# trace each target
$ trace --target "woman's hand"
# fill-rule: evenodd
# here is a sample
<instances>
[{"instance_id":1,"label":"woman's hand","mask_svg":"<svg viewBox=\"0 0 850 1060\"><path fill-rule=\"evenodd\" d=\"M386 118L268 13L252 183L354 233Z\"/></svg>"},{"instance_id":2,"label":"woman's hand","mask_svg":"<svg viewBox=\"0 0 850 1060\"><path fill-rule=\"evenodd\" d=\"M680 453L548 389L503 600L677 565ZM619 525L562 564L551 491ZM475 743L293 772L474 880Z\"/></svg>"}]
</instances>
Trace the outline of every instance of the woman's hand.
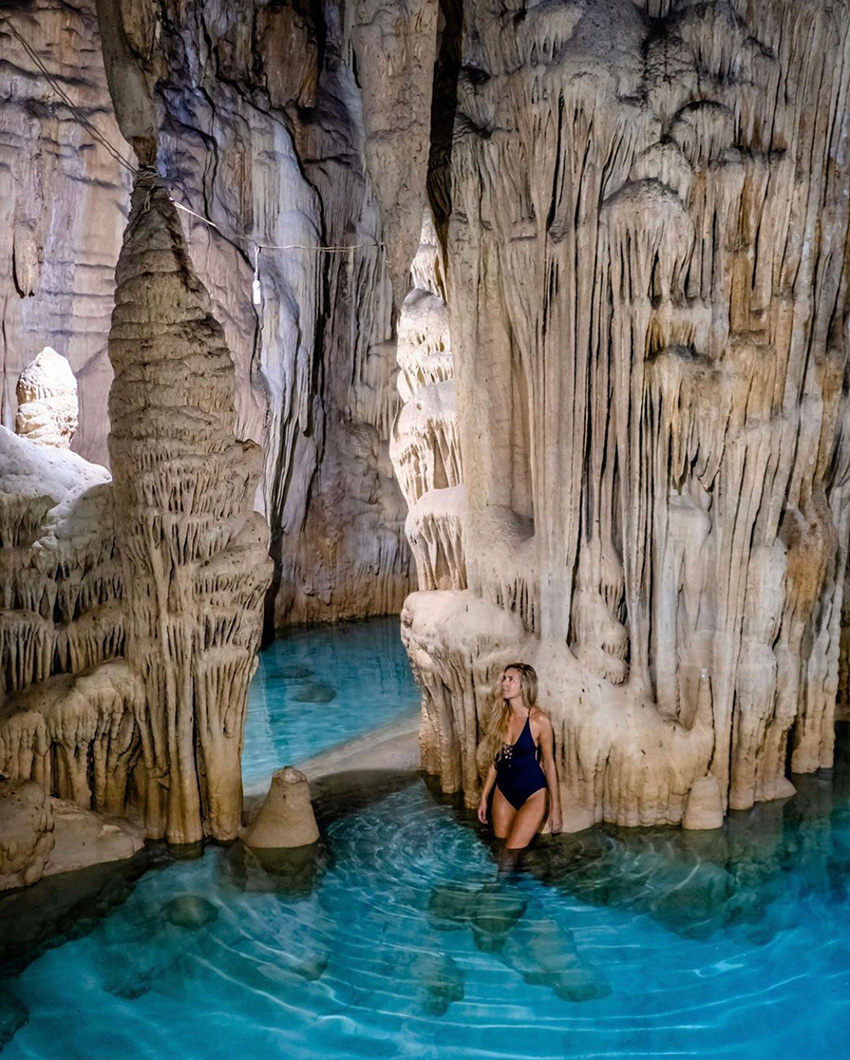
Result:
<instances>
[{"instance_id":1,"label":"woman's hand","mask_svg":"<svg viewBox=\"0 0 850 1060\"><path fill-rule=\"evenodd\" d=\"M487 824L488 799L483 795L479 803L477 814L479 821L483 824Z\"/></svg>"},{"instance_id":2,"label":"woman's hand","mask_svg":"<svg viewBox=\"0 0 850 1060\"><path fill-rule=\"evenodd\" d=\"M550 832L553 834L561 832L563 823L560 809L554 809L550 811L548 823Z\"/></svg>"}]
</instances>

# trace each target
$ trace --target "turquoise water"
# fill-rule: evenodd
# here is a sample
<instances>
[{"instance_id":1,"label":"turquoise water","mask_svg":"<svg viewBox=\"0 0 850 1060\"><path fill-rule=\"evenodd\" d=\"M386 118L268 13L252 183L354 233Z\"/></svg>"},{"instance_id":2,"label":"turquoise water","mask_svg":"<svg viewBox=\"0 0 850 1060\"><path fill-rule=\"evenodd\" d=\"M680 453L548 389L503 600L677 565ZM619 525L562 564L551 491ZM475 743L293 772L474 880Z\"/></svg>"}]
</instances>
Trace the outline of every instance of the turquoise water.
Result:
<instances>
[{"instance_id":1,"label":"turquoise water","mask_svg":"<svg viewBox=\"0 0 850 1060\"><path fill-rule=\"evenodd\" d=\"M420 709L420 700L401 641L397 616L362 622L296 630L278 639L259 656L259 665L249 691L243 760L243 778L248 785L266 778L279 766L296 763Z\"/></svg>"},{"instance_id":2,"label":"turquoise water","mask_svg":"<svg viewBox=\"0 0 850 1060\"><path fill-rule=\"evenodd\" d=\"M94 1057L407 1057L650 1057L847 1058L850 1009L850 805L831 777L805 778L796 800L736 816L724 832L683 843L681 833L659 830L629 833L603 829L541 843L525 872L504 885L497 882L488 849L468 819L419 780L375 796L370 804L346 814L346 797L322 815L324 842L311 864L262 866L237 848L209 848L202 858L146 873L126 900L82 938L49 951L8 984L6 1010L17 1010L22 1025L3 1051L4 1059Z\"/></svg>"},{"instance_id":3,"label":"turquoise water","mask_svg":"<svg viewBox=\"0 0 850 1060\"><path fill-rule=\"evenodd\" d=\"M515 877L498 880L486 834L470 816L419 778L374 774L319 792L317 807L323 837L314 850L259 858L239 845L211 846L196 860L176 860L159 850L155 869L66 902L76 921L84 908L92 917L73 938L42 953L0 983L0 1041L3 1060L198 1058L476 1058L554 1058L745 1057L749 1060L846 1060L850 1055L850 746L844 732L836 771L799 779L795 798L733 815L718 833L597 828L575 836L543 837ZM0 924L23 916L0 899ZM349 672L358 673L348 646L339 654ZM370 659L377 653L368 638L355 640Z\"/></svg>"}]
</instances>

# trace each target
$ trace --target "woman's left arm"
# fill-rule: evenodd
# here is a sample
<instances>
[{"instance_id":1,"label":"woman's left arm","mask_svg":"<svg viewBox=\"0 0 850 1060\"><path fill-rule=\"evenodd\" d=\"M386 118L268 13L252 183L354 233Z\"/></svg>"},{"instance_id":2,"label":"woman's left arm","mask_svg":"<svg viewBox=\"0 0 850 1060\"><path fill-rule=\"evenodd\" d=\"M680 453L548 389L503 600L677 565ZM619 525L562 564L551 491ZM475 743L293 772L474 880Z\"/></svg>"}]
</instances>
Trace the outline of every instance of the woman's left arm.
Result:
<instances>
[{"instance_id":1,"label":"woman's left arm","mask_svg":"<svg viewBox=\"0 0 850 1060\"><path fill-rule=\"evenodd\" d=\"M552 833L560 832L562 825L562 819L557 771L553 751L554 743L552 726L546 714L541 714L540 719L539 744L542 752L542 767L546 779L549 796L549 826Z\"/></svg>"}]
</instances>

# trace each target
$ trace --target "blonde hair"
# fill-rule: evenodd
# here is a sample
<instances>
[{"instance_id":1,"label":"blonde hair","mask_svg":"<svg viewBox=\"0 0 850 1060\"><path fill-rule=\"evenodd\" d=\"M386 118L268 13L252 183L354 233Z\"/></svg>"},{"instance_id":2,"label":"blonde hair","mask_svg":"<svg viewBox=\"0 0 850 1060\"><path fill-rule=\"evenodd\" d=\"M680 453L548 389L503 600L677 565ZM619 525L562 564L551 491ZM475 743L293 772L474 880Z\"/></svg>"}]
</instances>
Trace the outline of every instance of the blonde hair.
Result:
<instances>
[{"instance_id":1,"label":"blonde hair","mask_svg":"<svg viewBox=\"0 0 850 1060\"><path fill-rule=\"evenodd\" d=\"M498 693L495 698L486 738L488 761L496 761L507 741L512 713L511 704ZM524 703L529 710L537 704L538 680L536 672L531 666L523 663L509 663L502 670L503 675L511 668L519 674L521 695Z\"/></svg>"}]
</instances>

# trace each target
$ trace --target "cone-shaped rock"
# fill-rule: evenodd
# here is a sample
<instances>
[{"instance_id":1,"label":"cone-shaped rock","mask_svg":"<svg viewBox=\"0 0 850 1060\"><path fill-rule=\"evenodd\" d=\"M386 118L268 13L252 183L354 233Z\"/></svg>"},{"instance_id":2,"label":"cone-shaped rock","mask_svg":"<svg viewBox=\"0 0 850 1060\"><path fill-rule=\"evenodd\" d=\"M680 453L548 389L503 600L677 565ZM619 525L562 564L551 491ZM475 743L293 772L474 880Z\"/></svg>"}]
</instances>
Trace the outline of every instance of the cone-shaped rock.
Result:
<instances>
[{"instance_id":1,"label":"cone-shaped rock","mask_svg":"<svg viewBox=\"0 0 850 1060\"><path fill-rule=\"evenodd\" d=\"M302 847L316 842L320 836L311 804L309 786L306 775L293 767L288 766L274 773L268 794L255 820L243 836L243 840L247 846L260 849L280 849Z\"/></svg>"},{"instance_id":2,"label":"cone-shaped rock","mask_svg":"<svg viewBox=\"0 0 850 1060\"><path fill-rule=\"evenodd\" d=\"M240 759L247 686L254 668L261 627L263 597L271 576L265 523L252 507L262 456L258 446L234 439L234 370L220 325L211 314L208 294L192 270L179 220L167 193L151 170L142 170L134 188L131 212L116 272L116 297L108 348L115 375L110 395L110 451L115 483L116 528L125 567L128 661L144 681L146 703L139 713L146 774L145 808L147 833L181 843L196 841L206 834L223 840L236 836L241 824L242 797Z\"/></svg>"}]
</instances>

